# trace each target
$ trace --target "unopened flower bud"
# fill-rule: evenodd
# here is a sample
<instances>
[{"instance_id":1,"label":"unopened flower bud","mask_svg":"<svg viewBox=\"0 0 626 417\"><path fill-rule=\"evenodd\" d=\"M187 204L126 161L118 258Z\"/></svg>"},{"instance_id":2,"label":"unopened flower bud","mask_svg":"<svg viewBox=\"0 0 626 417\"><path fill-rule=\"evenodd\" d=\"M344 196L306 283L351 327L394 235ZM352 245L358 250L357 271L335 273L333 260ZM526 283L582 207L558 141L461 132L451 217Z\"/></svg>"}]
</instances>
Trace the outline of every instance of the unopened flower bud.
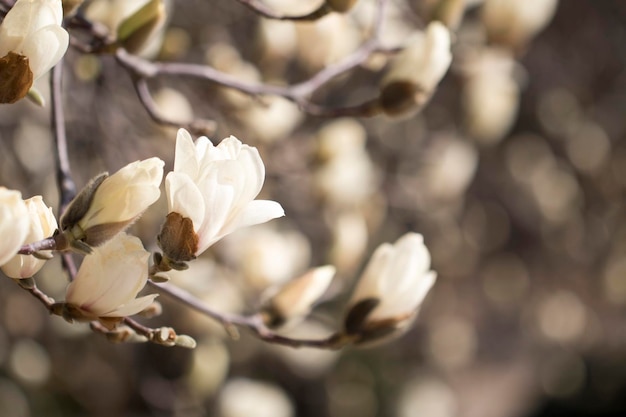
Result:
<instances>
[{"instance_id":1,"label":"unopened flower bud","mask_svg":"<svg viewBox=\"0 0 626 417\"><path fill-rule=\"evenodd\" d=\"M28 234L25 239L24 244L36 242L51 236L57 230L57 222L50 207L47 207L43 201L41 196L35 196L25 201L29 216L30 221ZM16 255L10 260L6 264L2 265L2 271L8 276L12 278L26 278L31 277L41 269L46 259L52 256L50 251L42 251L36 255Z\"/></svg>"},{"instance_id":2,"label":"unopened flower bud","mask_svg":"<svg viewBox=\"0 0 626 417\"><path fill-rule=\"evenodd\" d=\"M77 246L76 242L87 244L85 252L89 253L89 247L99 246L127 228L140 217L143 212L160 197L159 187L162 179L164 162L158 158L152 158L131 163L109 177L106 173L93 179L78 195L71 203L61 219L61 228L65 233L70 245Z\"/></svg>"},{"instance_id":3,"label":"unopened flower bud","mask_svg":"<svg viewBox=\"0 0 626 417\"><path fill-rule=\"evenodd\" d=\"M127 50L132 53L137 53L143 49L151 39L156 32L162 27L166 19L166 12L163 0L150 0L142 7L130 16L123 20L117 28L117 41Z\"/></svg>"},{"instance_id":4,"label":"unopened flower bud","mask_svg":"<svg viewBox=\"0 0 626 417\"><path fill-rule=\"evenodd\" d=\"M197 344L196 340L190 336L186 335L177 335L174 341L176 346L184 347L185 348L192 349L196 348Z\"/></svg>"},{"instance_id":5,"label":"unopened flower bud","mask_svg":"<svg viewBox=\"0 0 626 417\"><path fill-rule=\"evenodd\" d=\"M346 335L352 336L357 344L376 342L403 333L416 315L420 305L435 281L436 273L430 270L430 255L421 235L408 232L393 245L386 243L378 247L367 266L356 287L349 303L349 307L344 320L344 330Z\"/></svg>"},{"instance_id":6,"label":"unopened flower bud","mask_svg":"<svg viewBox=\"0 0 626 417\"><path fill-rule=\"evenodd\" d=\"M324 293L327 289L335 273L335 268L329 265L310 270L305 274L298 278L289 282L285 285L265 303L263 310L266 322L269 327L277 327L282 326L286 323L302 319L309 314L313 306Z\"/></svg>"},{"instance_id":7,"label":"unopened flower bud","mask_svg":"<svg viewBox=\"0 0 626 417\"><path fill-rule=\"evenodd\" d=\"M390 70L382 80L380 103L382 109L387 115L395 116L408 113L413 110L419 110L430 99L437 85L448 70L452 58L450 50L450 35L448 30L441 22L431 22L425 32L416 34L410 39L406 47L392 60Z\"/></svg>"}]
</instances>

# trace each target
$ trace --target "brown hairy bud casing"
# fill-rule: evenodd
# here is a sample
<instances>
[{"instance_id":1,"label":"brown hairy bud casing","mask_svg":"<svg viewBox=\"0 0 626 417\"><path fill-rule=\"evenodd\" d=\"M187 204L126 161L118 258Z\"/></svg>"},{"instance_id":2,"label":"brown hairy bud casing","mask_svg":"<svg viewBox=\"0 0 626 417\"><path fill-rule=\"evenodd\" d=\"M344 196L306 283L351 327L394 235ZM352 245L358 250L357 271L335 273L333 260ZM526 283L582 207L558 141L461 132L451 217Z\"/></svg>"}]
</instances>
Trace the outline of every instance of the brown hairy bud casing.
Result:
<instances>
[{"instance_id":1,"label":"brown hairy bud casing","mask_svg":"<svg viewBox=\"0 0 626 417\"><path fill-rule=\"evenodd\" d=\"M14 103L26 96L32 86L34 78L29 65L29 61L28 57L11 52L0 59L0 103Z\"/></svg>"},{"instance_id":2,"label":"brown hairy bud casing","mask_svg":"<svg viewBox=\"0 0 626 417\"><path fill-rule=\"evenodd\" d=\"M177 212L172 212L167 215L166 220L162 227L160 234L157 238L159 247L162 249L166 257L175 262L185 262L190 261L196 258L195 254L198 249L199 238L194 229L191 219L184 217Z\"/></svg>"}]
</instances>

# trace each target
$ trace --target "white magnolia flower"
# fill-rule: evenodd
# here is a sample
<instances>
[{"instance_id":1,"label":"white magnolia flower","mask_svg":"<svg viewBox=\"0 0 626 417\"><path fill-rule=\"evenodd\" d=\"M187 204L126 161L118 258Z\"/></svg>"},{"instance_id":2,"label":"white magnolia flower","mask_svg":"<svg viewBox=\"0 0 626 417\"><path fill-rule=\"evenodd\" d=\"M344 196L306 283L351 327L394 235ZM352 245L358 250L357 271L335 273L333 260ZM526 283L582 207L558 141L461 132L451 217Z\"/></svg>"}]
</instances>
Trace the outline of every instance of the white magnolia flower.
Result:
<instances>
[{"instance_id":1,"label":"white magnolia flower","mask_svg":"<svg viewBox=\"0 0 626 417\"><path fill-rule=\"evenodd\" d=\"M350 300L348 314L346 318L346 333L360 336L362 341L376 339L394 332L408 324L415 315L420 305L435 281L436 273L430 269L430 253L424 244L422 235L414 233L407 233L394 244L384 243L377 248L361 277Z\"/></svg>"},{"instance_id":2,"label":"white magnolia flower","mask_svg":"<svg viewBox=\"0 0 626 417\"><path fill-rule=\"evenodd\" d=\"M429 24L425 32L417 33L409 39L405 48L392 60L390 69L382 81L381 98L381 104L385 113L392 115L401 114L425 104L432 95L435 89L448 70L452 60L450 32L441 22L435 21Z\"/></svg>"},{"instance_id":3,"label":"white magnolia flower","mask_svg":"<svg viewBox=\"0 0 626 417\"><path fill-rule=\"evenodd\" d=\"M99 318L119 318L136 314L148 307L158 294L152 294L137 298L137 294L145 287L148 277L148 261L150 254L146 251L138 238L121 232L101 247L97 248L89 255L85 256L75 279L68 287L66 293L66 304L72 307L74 313L72 317L79 320L91 320Z\"/></svg>"},{"instance_id":4,"label":"white magnolia flower","mask_svg":"<svg viewBox=\"0 0 626 417\"><path fill-rule=\"evenodd\" d=\"M69 36L66 30L61 27L63 17L62 4L61 0L18 0L7 14L0 27L0 60L11 52L23 57L27 57L32 76L31 82L47 72L59 61L66 52L69 42ZM26 91L31 87L27 85ZM14 101L24 96L16 98Z\"/></svg>"},{"instance_id":5,"label":"white magnolia flower","mask_svg":"<svg viewBox=\"0 0 626 417\"><path fill-rule=\"evenodd\" d=\"M25 201L29 216L30 224L28 234L23 243L26 244L36 242L53 235L58 226L55 218L50 207L45 204L41 196L35 196ZM12 278L29 278L39 271L46 260L32 255L17 255L2 266L2 271L8 276ZM51 251L41 251L41 255L50 255Z\"/></svg>"},{"instance_id":6,"label":"white magnolia flower","mask_svg":"<svg viewBox=\"0 0 626 417\"><path fill-rule=\"evenodd\" d=\"M22 245L27 236L29 229L29 216L27 207L22 199L19 191L10 190L4 187L0 187L0 265L4 264L14 256Z\"/></svg>"},{"instance_id":7,"label":"white magnolia flower","mask_svg":"<svg viewBox=\"0 0 626 417\"><path fill-rule=\"evenodd\" d=\"M303 318L309 314L313 306L326 291L328 288L336 271L333 266L327 265L311 270L299 277L289 282L277 291L268 301L264 310L268 316L269 326L282 326L287 322L293 323L293 322Z\"/></svg>"},{"instance_id":8,"label":"white magnolia flower","mask_svg":"<svg viewBox=\"0 0 626 417\"><path fill-rule=\"evenodd\" d=\"M62 229L69 230L75 239L80 240L91 246L98 246L128 227L152 204L159 198L164 163L161 159L154 157L140 161L136 161L127 165L111 176L99 177L87 186L71 204L61 219Z\"/></svg>"},{"instance_id":9,"label":"white magnolia flower","mask_svg":"<svg viewBox=\"0 0 626 417\"><path fill-rule=\"evenodd\" d=\"M218 146L214 146L207 137L201 137L194 143L189 133L183 129L179 129L177 137L174 171L169 173L166 178L166 188L169 211L168 220L161 231L160 242L162 249L169 258L175 261L188 261L203 252L214 243L226 235L241 227L259 224L284 215L284 211L278 202L263 200L254 200L261 190L265 175L265 168L257 149L243 144L236 138L232 136L223 140ZM176 217L182 226L183 221L194 229L181 232L174 222ZM180 247L183 243L189 247L181 253ZM188 236L192 231L194 236Z\"/></svg>"}]
</instances>

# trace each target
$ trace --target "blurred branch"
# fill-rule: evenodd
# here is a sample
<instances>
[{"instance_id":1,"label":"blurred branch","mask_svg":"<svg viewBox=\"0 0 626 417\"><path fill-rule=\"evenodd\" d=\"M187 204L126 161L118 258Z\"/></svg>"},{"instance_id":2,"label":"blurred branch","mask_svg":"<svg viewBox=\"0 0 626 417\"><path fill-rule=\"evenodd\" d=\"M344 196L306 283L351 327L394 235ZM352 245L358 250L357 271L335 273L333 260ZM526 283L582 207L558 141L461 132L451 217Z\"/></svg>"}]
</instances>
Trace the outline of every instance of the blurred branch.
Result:
<instances>
[{"instance_id":1,"label":"blurred branch","mask_svg":"<svg viewBox=\"0 0 626 417\"><path fill-rule=\"evenodd\" d=\"M186 291L170 284L156 283L152 281L147 281L151 286L161 293L172 298L193 309L221 323L225 329L231 336L236 335L236 326L248 329L258 338L266 342L298 348L299 347L312 347L324 349L339 349L350 343L350 339L341 333L335 333L328 337L323 339L294 339L280 335L275 332L266 326L261 315L257 314L245 316L229 313L221 313L213 310L207 306L200 300Z\"/></svg>"},{"instance_id":2,"label":"blurred branch","mask_svg":"<svg viewBox=\"0 0 626 417\"><path fill-rule=\"evenodd\" d=\"M377 9L369 38L356 50L338 62L325 68L307 80L290 86L280 86L243 81L232 75L221 72L209 66L196 64L171 62L152 62L133 55L121 48L117 50L115 55L118 63L130 73L133 79L138 95L144 106L154 119L171 125L173 121L165 119L156 112L145 80L162 76L184 76L211 82L226 87L231 88L252 96L267 95L280 96L294 102L306 113L317 116L333 117L350 115L355 116L372 116L380 112L378 97L353 106L334 108L324 106L311 102L310 97L323 86L336 77L349 71L362 64L375 52L392 53L397 50L383 47L380 42L380 34L382 29L386 7L388 0L377 0Z\"/></svg>"},{"instance_id":3,"label":"blurred branch","mask_svg":"<svg viewBox=\"0 0 626 417\"><path fill-rule=\"evenodd\" d=\"M189 122L186 122L170 119L163 115L159 110L153 99L145 78L137 78L132 81L136 92L139 99L151 118L157 123L165 126L169 126L177 128L183 128L197 135L203 135L210 136L216 131L216 122L204 119L196 119Z\"/></svg>"},{"instance_id":4,"label":"blurred branch","mask_svg":"<svg viewBox=\"0 0 626 417\"><path fill-rule=\"evenodd\" d=\"M56 66L52 68L50 77L51 103L51 122L55 147L56 178L60 196L59 199L59 216L63 214L65 210L76 194L76 186L71 175L71 169L69 160L63 103L62 79L63 77L63 59L61 59ZM75 276L77 269L71 253L62 253L63 266L68 273L71 282Z\"/></svg>"}]
</instances>

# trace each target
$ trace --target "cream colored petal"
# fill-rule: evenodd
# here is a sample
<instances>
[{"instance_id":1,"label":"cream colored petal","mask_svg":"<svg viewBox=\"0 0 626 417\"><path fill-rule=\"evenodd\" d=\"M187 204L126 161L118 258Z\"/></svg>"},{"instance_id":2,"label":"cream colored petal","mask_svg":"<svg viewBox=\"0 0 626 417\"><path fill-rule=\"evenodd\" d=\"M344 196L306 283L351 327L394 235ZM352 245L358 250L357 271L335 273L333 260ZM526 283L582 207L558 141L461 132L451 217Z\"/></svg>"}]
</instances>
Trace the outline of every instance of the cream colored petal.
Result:
<instances>
[{"instance_id":1,"label":"cream colored petal","mask_svg":"<svg viewBox=\"0 0 626 417\"><path fill-rule=\"evenodd\" d=\"M23 243L32 243L51 236L57 227L57 222L52 212L51 208L47 207L40 196L35 196L25 201L28 211L30 220L29 231ZM46 261L38 258L32 255L17 255L2 266L2 271L8 276L14 278L23 278L32 277L35 273L39 271ZM51 251L43 251L44 254L49 254Z\"/></svg>"},{"instance_id":2,"label":"cream colored petal","mask_svg":"<svg viewBox=\"0 0 626 417\"><path fill-rule=\"evenodd\" d=\"M168 213L175 212L180 214L184 217L190 218L193 223L194 230L198 231L202 225L205 215L205 203L202 195L196 184L185 174L174 172L170 172L166 178L166 191L168 202Z\"/></svg>"},{"instance_id":3,"label":"cream colored petal","mask_svg":"<svg viewBox=\"0 0 626 417\"><path fill-rule=\"evenodd\" d=\"M144 250L140 240L135 237L120 233L101 247L95 248L93 253L84 258L75 280L68 287L66 294L66 301L82 308L96 315L106 314L125 304L132 301L147 282L149 253Z\"/></svg>"},{"instance_id":4,"label":"cream colored petal","mask_svg":"<svg viewBox=\"0 0 626 417\"><path fill-rule=\"evenodd\" d=\"M381 281L389 267L389 262L393 255L393 246L388 243L383 243L376 249L361 276L355 288L352 296L348 305L353 305L367 298L381 298Z\"/></svg>"},{"instance_id":5,"label":"cream colored petal","mask_svg":"<svg viewBox=\"0 0 626 417\"><path fill-rule=\"evenodd\" d=\"M0 237L0 266L9 261L16 253L24 242L29 231L29 216L27 207L22 199L20 191L9 190L0 186Z\"/></svg>"},{"instance_id":6,"label":"cream colored petal","mask_svg":"<svg viewBox=\"0 0 626 417\"><path fill-rule=\"evenodd\" d=\"M193 141L188 131L184 129L179 129L177 134L176 143L175 155L174 172L183 173L187 175L194 180L197 178L199 171L199 163L196 154L196 149Z\"/></svg>"},{"instance_id":7,"label":"cream colored petal","mask_svg":"<svg viewBox=\"0 0 626 417\"><path fill-rule=\"evenodd\" d=\"M41 29L27 38L22 47L22 54L29 58L29 64L35 80L50 70L63 56L67 50L69 43L69 36L67 31L61 27L51 25Z\"/></svg>"},{"instance_id":8,"label":"cream colored petal","mask_svg":"<svg viewBox=\"0 0 626 417\"><path fill-rule=\"evenodd\" d=\"M103 181L96 193L88 211L80 222L81 228L86 229L95 225L129 221L137 217L160 197L160 184L162 179L164 162L158 158L151 158L143 161L137 161L126 166Z\"/></svg>"},{"instance_id":9,"label":"cream colored petal","mask_svg":"<svg viewBox=\"0 0 626 417\"><path fill-rule=\"evenodd\" d=\"M267 221L281 217L285 215L284 210L281 205L277 202L269 200L254 200L249 203L240 214L238 218L229 228L225 233L229 233L236 229L259 224L267 222Z\"/></svg>"},{"instance_id":10,"label":"cream colored petal","mask_svg":"<svg viewBox=\"0 0 626 417\"><path fill-rule=\"evenodd\" d=\"M123 317L135 315L150 306L158 294L151 294L149 295L143 296L132 300L125 304L109 312L98 315L101 317Z\"/></svg>"}]
</instances>

